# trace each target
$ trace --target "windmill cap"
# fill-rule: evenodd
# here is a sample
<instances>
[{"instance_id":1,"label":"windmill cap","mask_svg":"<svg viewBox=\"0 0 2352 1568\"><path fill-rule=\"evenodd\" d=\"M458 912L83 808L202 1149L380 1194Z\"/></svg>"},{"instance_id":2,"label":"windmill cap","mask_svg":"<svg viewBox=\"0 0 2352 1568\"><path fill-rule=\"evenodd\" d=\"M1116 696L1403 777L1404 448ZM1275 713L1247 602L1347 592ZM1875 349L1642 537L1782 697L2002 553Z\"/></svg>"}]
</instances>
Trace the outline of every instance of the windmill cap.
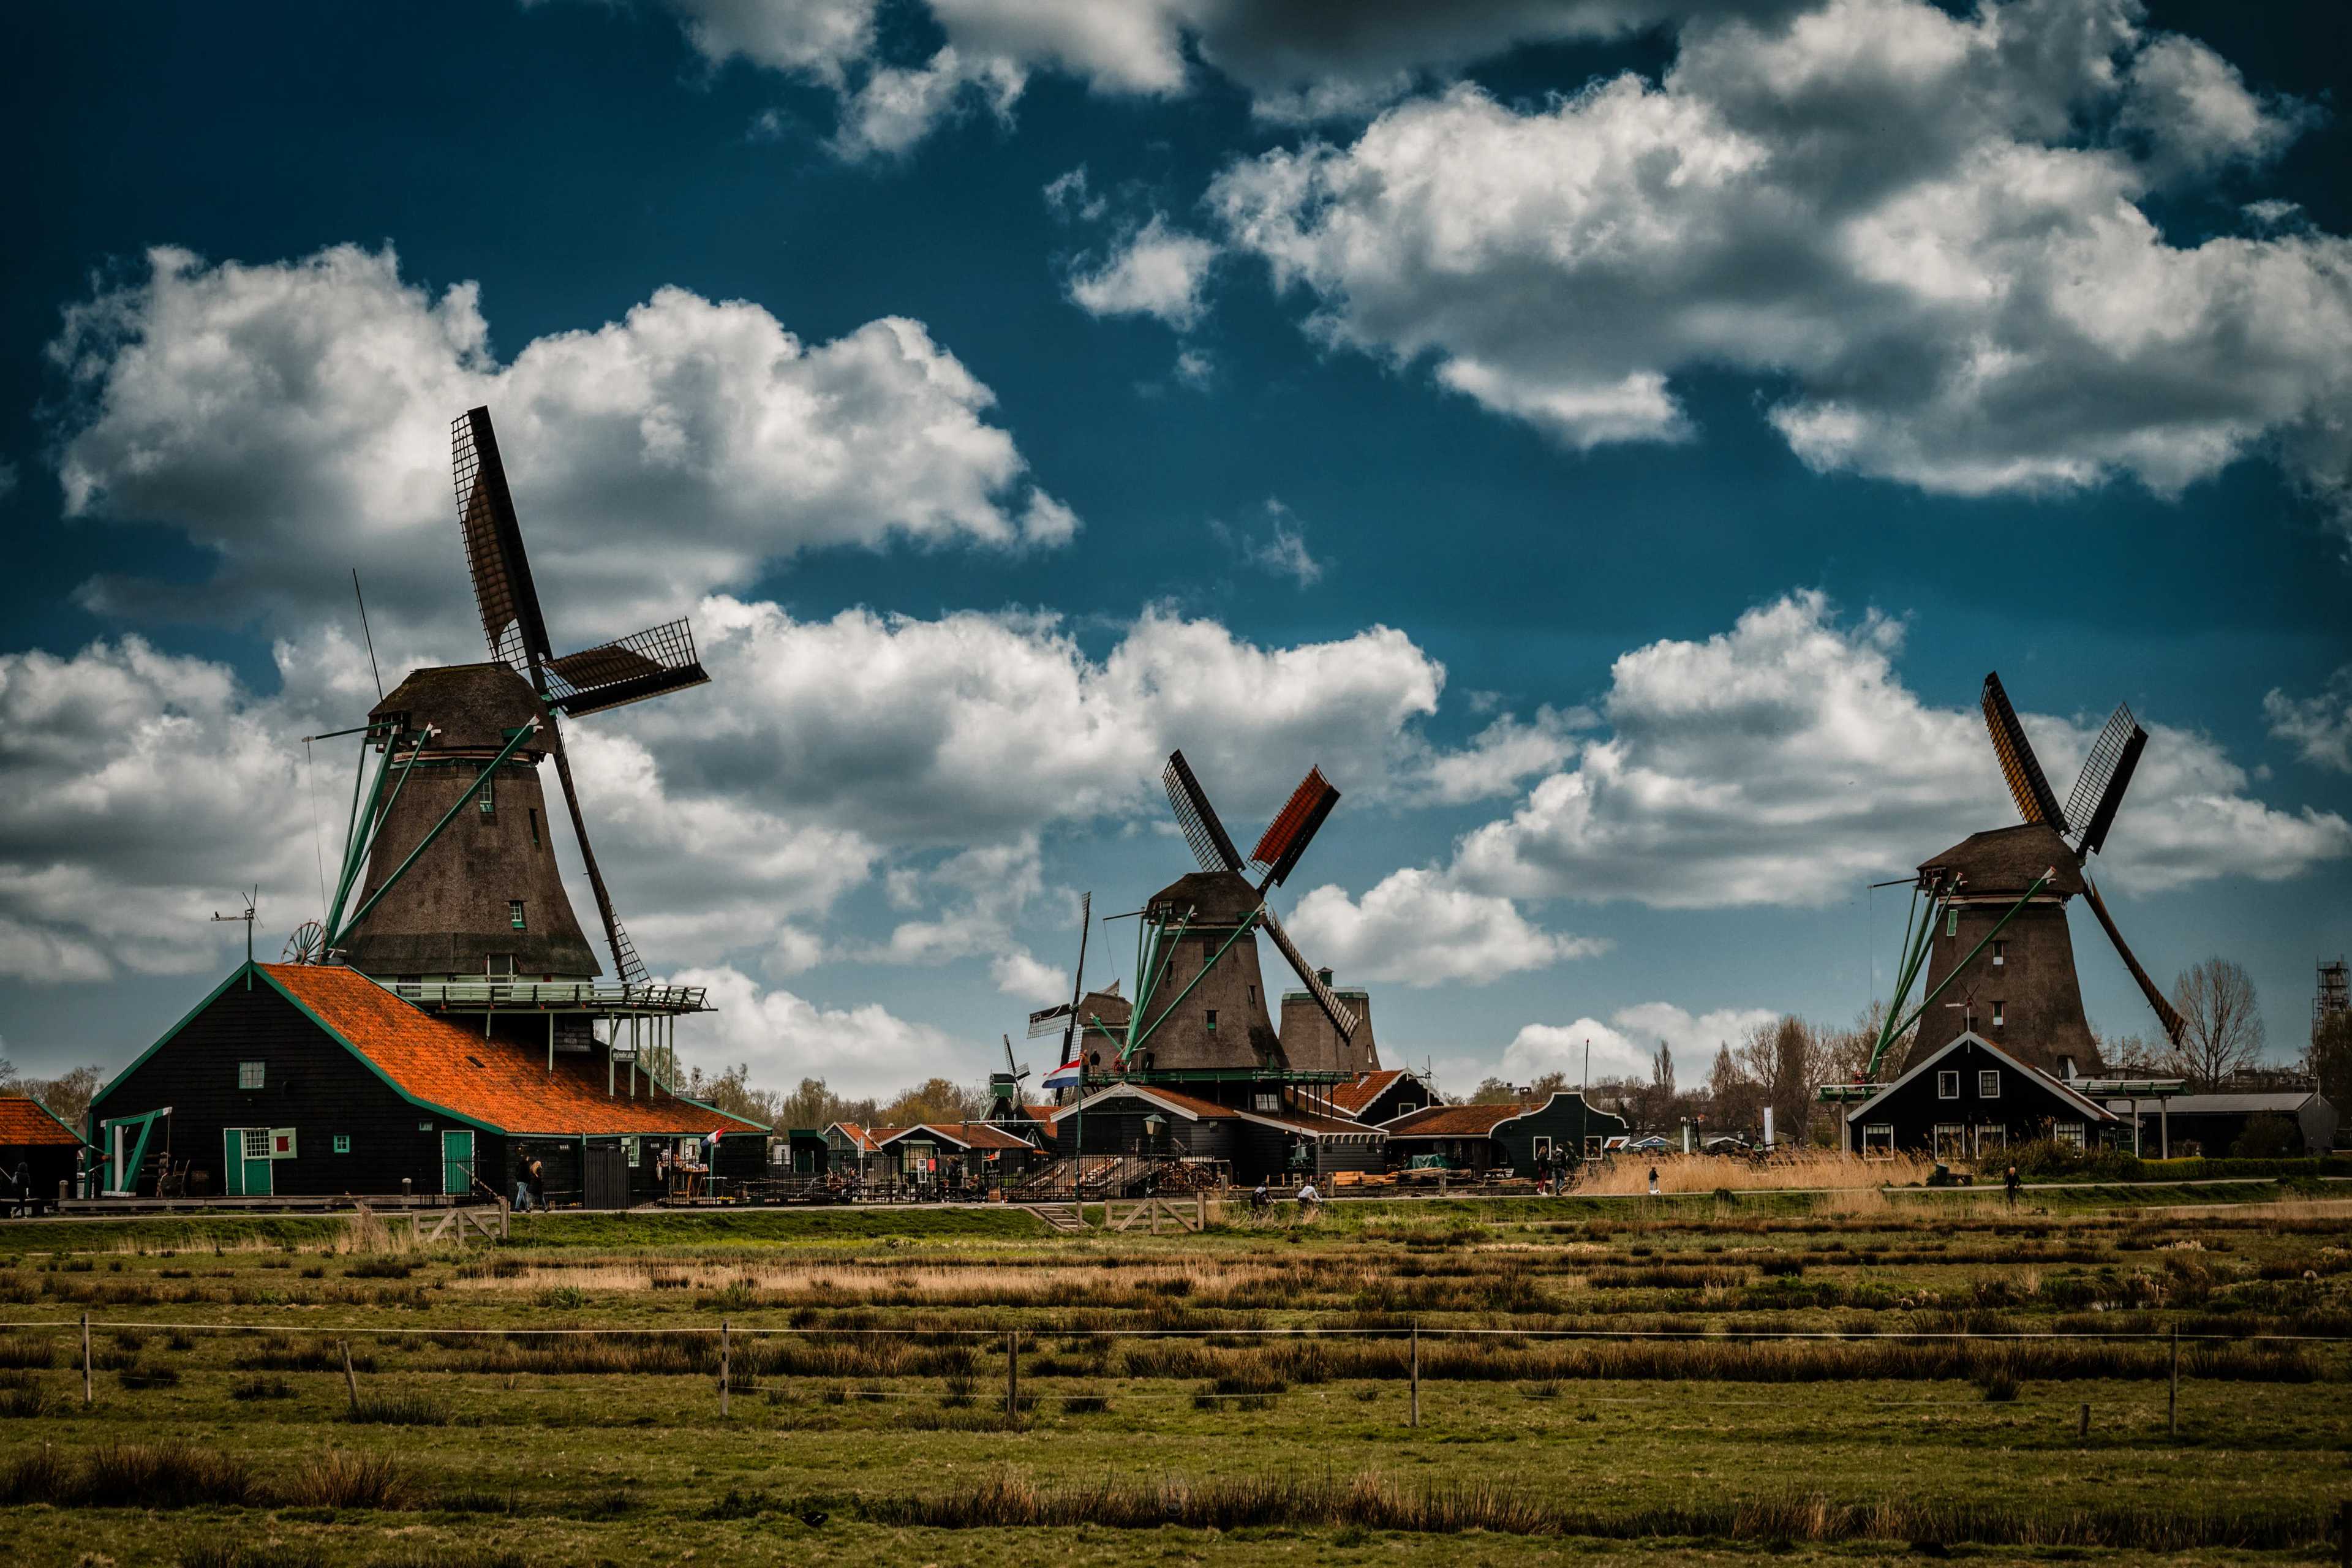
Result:
<instances>
[{"instance_id":1,"label":"windmill cap","mask_svg":"<svg viewBox=\"0 0 2352 1568\"><path fill-rule=\"evenodd\" d=\"M2054 871L2043 891L2065 897L2084 891L2074 852L2054 830L2042 824L2025 824L1975 834L1939 854L1921 862L1917 868L1923 876L1932 872L1957 873L1964 879L1964 890L1970 893L2021 895L2046 873Z\"/></svg>"},{"instance_id":2,"label":"windmill cap","mask_svg":"<svg viewBox=\"0 0 2352 1568\"><path fill-rule=\"evenodd\" d=\"M505 745L509 732L541 719L541 707L526 679L507 664L492 662L415 669L369 712L371 721L404 714L412 730L432 725L441 731L433 743L434 752L487 751L493 754ZM526 753L534 755L545 748L526 743Z\"/></svg>"},{"instance_id":3,"label":"windmill cap","mask_svg":"<svg viewBox=\"0 0 2352 1568\"><path fill-rule=\"evenodd\" d=\"M1258 908L1261 900L1250 884L1237 873L1227 871L1199 871L1185 875L1153 895L1149 904L1157 918L1177 921L1192 910L1191 924L1197 927L1234 926Z\"/></svg>"}]
</instances>

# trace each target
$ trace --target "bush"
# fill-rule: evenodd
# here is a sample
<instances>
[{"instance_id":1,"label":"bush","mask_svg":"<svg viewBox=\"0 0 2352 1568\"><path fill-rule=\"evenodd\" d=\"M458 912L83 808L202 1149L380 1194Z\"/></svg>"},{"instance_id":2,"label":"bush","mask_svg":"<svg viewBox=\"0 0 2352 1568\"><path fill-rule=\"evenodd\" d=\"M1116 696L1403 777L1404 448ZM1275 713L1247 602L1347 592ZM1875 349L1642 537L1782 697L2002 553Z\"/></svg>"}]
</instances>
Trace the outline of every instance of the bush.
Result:
<instances>
[{"instance_id":1,"label":"bush","mask_svg":"<svg viewBox=\"0 0 2352 1568\"><path fill-rule=\"evenodd\" d=\"M2299 1125L2285 1116L2274 1113L2264 1113L2250 1117L2243 1131L2229 1151L2232 1158L2264 1160L2292 1157L2303 1152L2303 1141Z\"/></svg>"}]
</instances>

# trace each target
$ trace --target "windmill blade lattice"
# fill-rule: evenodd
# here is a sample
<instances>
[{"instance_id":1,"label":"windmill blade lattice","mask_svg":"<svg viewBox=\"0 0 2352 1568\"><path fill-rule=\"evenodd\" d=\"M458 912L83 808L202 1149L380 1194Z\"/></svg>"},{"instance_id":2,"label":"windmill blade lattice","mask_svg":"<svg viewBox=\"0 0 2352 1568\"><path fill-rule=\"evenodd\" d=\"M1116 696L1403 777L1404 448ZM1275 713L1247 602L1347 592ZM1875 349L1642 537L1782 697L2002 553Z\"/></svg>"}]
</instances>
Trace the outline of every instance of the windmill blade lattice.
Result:
<instances>
[{"instance_id":1,"label":"windmill blade lattice","mask_svg":"<svg viewBox=\"0 0 2352 1568\"><path fill-rule=\"evenodd\" d=\"M1244 864L1239 854L1180 750L1171 752L1161 777L1181 830L1203 871L1238 871Z\"/></svg>"},{"instance_id":2,"label":"windmill blade lattice","mask_svg":"<svg viewBox=\"0 0 2352 1568\"><path fill-rule=\"evenodd\" d=\"M2120 706L2095 745L2068 806L2069 816L2083 826L2078 850L2084 858L2100 852L2114 824L2122 799L2148 740L2147 733L2134 721L2127 708ZM2096 798L2086 805L2081 801L2085 784L2097 775Z\"/></svg>"},{"instance_id":3,"label":"windmill blade lattice","mask_svg":"<svg viewBox=\"0 0 2352 1568\"><path fill-rule=\"evenodd\" d=\"M2067 819L2050 786L1996 672L1988 674L1981 691L1981 708L2004 778L2025 823L2047 825L2063 835L2069 831Z\"/></svg>"},{"instance_id":4,"label":"windmill blade lattice","mask_svg":"<svg viewBox=\"0 0 2352 1568\"><path fill-rule=\"evenodd\" d=\"M550 652L547 635L504 468L487 407L477 407L452 422L453 477L470 574L488 648L493 657L537 681L533 665Z\"/></svg>"},{"instance_id":5,"label":"windmill blade lattice","mask_svg":"<svg viewBox=\"0 0 2352 1568\"><path fill-rule=\"evenodd\" d=\"M1258 919L1264 930L1343 1040L1351 1041L1360 1023L1359 1016L1345 1005L1307 960L1268 907L1260 909Z\"/></svg>"}]
</instances>

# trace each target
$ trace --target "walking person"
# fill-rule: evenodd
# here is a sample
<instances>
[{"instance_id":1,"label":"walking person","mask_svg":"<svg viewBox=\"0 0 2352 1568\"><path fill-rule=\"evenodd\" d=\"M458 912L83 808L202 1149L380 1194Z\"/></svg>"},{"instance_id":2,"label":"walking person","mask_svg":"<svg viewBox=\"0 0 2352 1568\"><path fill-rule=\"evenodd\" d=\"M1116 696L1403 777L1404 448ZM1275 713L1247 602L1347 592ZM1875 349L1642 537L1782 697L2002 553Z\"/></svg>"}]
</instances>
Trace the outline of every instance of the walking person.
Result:
<instances>
[{"instance_id":1,"label":"walking person","mask_svg":"<svg viewBox=\"0 0 2352 1568\"><path fill-rule=\"evenodd\" d=\"M1310 1180L1299 1189L1297 1199L1302 1218L1313 1220L1321 1201L1319 1194Z\"/></svg>"},{"instance_id":2,"label":"walking person","mask_svg":"<svg viewBox=\"0 0 2352 1568\"><path fill-rule=\"evenodd\" d=\"M1657 1168L1654 1164L1648 1170L1648 1190L1651 1196L1660 1195L1659 1174Z\"/></svg>"},{"instance_id":3,"label":"walking person","mask_svg":"<svg viewBox=\"0 0 2352 1568\"><path fill-rule=\"evenodd\" d=\"M2007 1205L2011 1212L2015 1209L2021 1184L2018 1168L2012 1163L2007 1167L2004 1175L2004 1188Z\"/></svg>"}]
</instances>

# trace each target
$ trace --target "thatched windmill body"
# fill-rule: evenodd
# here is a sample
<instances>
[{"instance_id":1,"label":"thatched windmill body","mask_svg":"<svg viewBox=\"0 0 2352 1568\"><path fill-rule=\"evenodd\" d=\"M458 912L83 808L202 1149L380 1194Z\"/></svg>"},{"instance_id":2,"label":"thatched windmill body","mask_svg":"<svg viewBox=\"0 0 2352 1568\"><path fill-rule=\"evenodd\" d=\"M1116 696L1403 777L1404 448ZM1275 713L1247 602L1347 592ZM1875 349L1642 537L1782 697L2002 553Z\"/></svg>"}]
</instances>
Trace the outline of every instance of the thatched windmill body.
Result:
<instances>
[{"instance_id":1,"label":"thatched windmill body","mask_svg":"<svg viewBox=\"0 0 2352 1568\"><path fill-rule=\"evenodd\" d=\"M612 959L619 1000L576 992L599 1017L696 1011L702 1004L648 985L646 973L613 907L565 754L560 721L707 681L685 619L572 654L553 655L488 411L477 407L453 422L453 471L468 565L490 661L414 670L369 713L341 872L325 920L324 952L382 980L430 988L446 1004L458 982L593 983L603 971L564 891L537 763L551 759Z\"/></svg>"},{"instance_id":2,"label":"thatched windmill body","mask_svg":"<svg viewBox=\"0 0 2352 1568\"><path fill-rule=\"evenodd\" d=\"M2105 846L2148 736L2120 704L2091 748L2065 805L2059 804L1996 673L1987 675L1979 700L1996 757L2023 821L1975 835L1921 863L1895 994L1869 1068L1872 1077L1894 1042L1916 1024L1918 1035L1905 1065L1923 1061L1968 1028L2026 1062L2059 1077L2096 1075L2104 1066L2084 1013L2067 912L2068 900L2082 896L2144 994L2167 1037L2177 1043L2184 1024L2128 947L2088 871L2088 863ZM1904 1005L1923 967L1927 989L1916 1008Z\"/></svg>"}]
</instances>

